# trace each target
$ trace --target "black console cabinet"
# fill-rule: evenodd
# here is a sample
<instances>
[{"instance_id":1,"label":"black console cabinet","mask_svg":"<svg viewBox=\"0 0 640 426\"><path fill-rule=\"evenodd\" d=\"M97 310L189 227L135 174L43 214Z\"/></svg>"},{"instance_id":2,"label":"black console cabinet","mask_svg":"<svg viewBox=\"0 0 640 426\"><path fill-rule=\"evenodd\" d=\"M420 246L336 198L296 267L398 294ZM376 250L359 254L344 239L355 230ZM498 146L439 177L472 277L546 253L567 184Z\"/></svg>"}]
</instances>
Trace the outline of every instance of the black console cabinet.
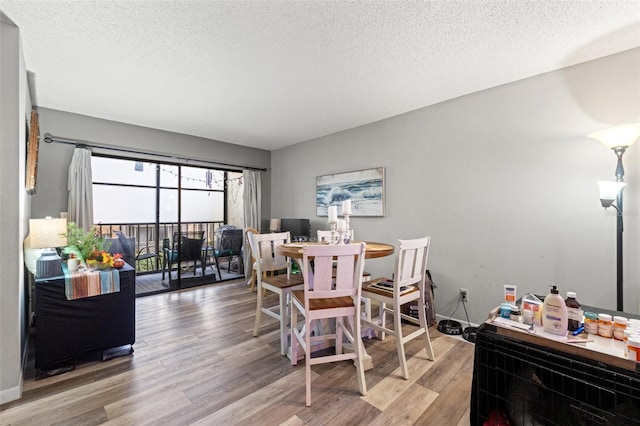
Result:
<instances>
[{"instance_id":1,"label":"black console cabinet","mask_svg":"<svg viewBox=\"0 0 640 426\"><path fill-rule=\"evenodd\" d=\"M471 425L481 425L492 416L494 410L506 416L511 425L640 425L640 375L636 370L638 366L635 362L569 345L552 341L524 333L513 331L485 323L480 328L477 335L475 352L470 421Z\"/></svg>"},{"instance_id":2,"label":"black console cabinet","mask_svg":"<svg viewBox=\"0 0 640 426\"><path fill-rule=\"evenodd\" d=\"M76 362L84 358L100 356L104 359L108 357L109 350L126 346L119 354L132 352L131 346L135 341L135 269L126 264L120 271L120 292L72 300L66 300L64 276L35 280L35 333L36 337L35 358L35 367L40 372L56 369L73 367Z\"/></svg>"}]
</instances>

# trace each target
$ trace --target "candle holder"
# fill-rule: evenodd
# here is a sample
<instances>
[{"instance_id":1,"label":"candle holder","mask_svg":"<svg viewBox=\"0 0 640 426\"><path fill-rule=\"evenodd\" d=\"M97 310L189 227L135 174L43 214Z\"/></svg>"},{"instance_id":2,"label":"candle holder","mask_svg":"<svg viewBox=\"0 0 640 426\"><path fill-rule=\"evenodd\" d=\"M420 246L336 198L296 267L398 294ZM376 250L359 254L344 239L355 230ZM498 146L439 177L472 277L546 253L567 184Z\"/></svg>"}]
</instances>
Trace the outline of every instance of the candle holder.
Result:
<instances>
[{"instance_id":1,"label":"candle holder","mask_svg":"<svg viewBox=\"0 0 640 426\"><path fill-rule=\"evenodd\" d=\"M346 224L346 228L344 237L342 239L345 245L351 243L351 236L350 219L349 221L350 214L343 214L345 223Z\"/></svg>"},{"instance_id":2,"label":"candle holder","mask_svg":"<svg viewBox=\"0 0 640 426\"><path fill-rule=\"evenodd\" d=\"M331 245L335 245L339 244L340 235L338 231L337 230L337 223L335 222L331 222L330 224L331 236L329 244Z\"/></svg>"}]
</instances>

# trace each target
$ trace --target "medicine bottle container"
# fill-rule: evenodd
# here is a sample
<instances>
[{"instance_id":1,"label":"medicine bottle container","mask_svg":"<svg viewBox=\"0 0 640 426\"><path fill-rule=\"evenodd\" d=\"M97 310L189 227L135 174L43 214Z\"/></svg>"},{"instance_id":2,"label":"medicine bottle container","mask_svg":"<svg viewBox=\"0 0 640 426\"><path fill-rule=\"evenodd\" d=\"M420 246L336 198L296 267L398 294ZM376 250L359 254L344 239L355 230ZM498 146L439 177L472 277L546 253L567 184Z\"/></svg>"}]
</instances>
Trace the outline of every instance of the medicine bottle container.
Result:
<instances>
[{"instance_id":1,"label":"medicine bottle container","mask_svg":"<svg viewBox=\"0 0 640 426\"><path fill-rule=\"evenodd\" d=\"M567 292L567 298L565 299L565 303L567 307L568 319L568 331L572 332L578 330L582 324L583 314L580 303L576 299L576 292Z\"/></svg>"},{"instance_id":2,"label":"medicine bottle container","mask_svg":"<svg viewBox=\"0 0 640 426\"><path fill-rule=\"evenodd\" d=\"M589 334L598 334L598 314L594 312L584 312L584 327L585 331Z\"/></svg>"},{"instance_id":3,"label":"medicine bottle container","mask_svg":"<svg viewBox=\"0 0 640 426\"><path fill-rule=\"evenodd\" d=\"M598 333L601 337L608 338L613 338L613 327L612 316L608 314L600 313L598 315Z\"/></svg>"},{"instance_id":4,"label":"medicine bottle container","mask_svg":"<svg viewBox=\"0 0 640 426\"><path fill-rule=\"evenodd\" d=\"M628 359L632 360L637 362L640 361L640 336L632 336L628 338L627 344L628 354Z\"/></svg>"},{"instance_id":5,"label":"medicine bottle container","mask_svg":"<svg viewBox=\"0 0 640 426\"><path fill-rule=\"evenodd\" d=\"M627 318L620 316L613 316L613 335L614 339L619 340L624 340L624 332L627 326Z\"/></svg>"}]
</instances>

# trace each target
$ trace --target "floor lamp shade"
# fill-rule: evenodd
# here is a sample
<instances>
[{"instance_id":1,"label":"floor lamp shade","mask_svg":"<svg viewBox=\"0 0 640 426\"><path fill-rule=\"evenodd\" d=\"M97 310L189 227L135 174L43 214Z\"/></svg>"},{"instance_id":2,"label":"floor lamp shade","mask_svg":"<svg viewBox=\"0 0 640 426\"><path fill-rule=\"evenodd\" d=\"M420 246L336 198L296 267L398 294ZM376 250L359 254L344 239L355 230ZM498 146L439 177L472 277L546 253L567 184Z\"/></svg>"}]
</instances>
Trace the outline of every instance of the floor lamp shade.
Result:
<instances>
[{"instance_id":1,"label":"floor lamp shade","mask_svg":"<svg viewBox=\"0 0 640 426\"><path fill-rule=\"evenodd\" d=\"M607 147L609 148L624 147L628 147L634 144L640 136L640 123L614 127L590 133L587 137L597 140Z\"/></svg>"},{"instance_id":2,"label":"floor lamp shade","mask_svg":"<svg viewBox=\"0 0 640 426\"><path fill-rule=\"evenodd\" d=\"M45 219L30 219L30 242L32 248L52 248L66 246L68 241L65 235L67 228L67 224L66 219L52 219L49 218ZM47 278L62 275L61 259L55 250L46 252L42 252L40 257L36 262L36 278Z\"/></svg>"}]
</instances>

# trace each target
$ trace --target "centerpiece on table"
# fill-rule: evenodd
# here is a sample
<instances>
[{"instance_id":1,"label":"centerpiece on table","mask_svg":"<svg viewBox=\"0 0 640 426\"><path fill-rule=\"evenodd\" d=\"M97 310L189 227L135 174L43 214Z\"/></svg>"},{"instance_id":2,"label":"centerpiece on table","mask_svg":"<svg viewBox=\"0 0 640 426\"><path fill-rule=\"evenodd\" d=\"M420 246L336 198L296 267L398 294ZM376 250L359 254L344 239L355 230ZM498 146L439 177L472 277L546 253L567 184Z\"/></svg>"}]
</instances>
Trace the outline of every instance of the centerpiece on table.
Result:
<instances>
[{"instance_id":1,"label":"centerpiece on table","mask_svg":"<svg viewBox=\"0 0 640 426\"><path fill-rule=\"evenodd\" d=\"M110 244L100 235L94 225L87 231L78 226L73 222L69 222L67 226L67 246L63 249L63 253L69 257L75 257L88 268L93 270L98 269L108 269L112 267L118 268L124 266L124 261L121 254L111 254L107 251Z\"/></svg>"}]
</instances>

